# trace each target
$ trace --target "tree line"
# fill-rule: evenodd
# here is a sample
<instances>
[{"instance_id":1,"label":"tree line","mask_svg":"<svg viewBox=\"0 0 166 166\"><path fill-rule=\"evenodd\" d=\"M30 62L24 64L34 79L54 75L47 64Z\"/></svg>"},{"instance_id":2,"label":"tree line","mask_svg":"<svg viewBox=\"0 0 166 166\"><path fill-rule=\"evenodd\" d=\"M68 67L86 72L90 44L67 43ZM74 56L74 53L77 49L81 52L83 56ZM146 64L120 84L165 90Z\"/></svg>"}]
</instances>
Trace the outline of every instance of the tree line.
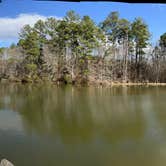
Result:
<instances>
[{"instance_id":1,"label":"tree line","mask_svg":"<svg viewBox=\"0 0 166 166\"><path fill-rule=\"evenodd\" d=\"M166 82L166 75L165 77L166 69L165 61L166 45L166 33L160 36L159 42L155 47L150 47L150 39L151 35L147 25L142 18L135 18L132 22L124 18L120 18L118 11L112 12L98 25L88 16L81 17L73 11L69 11L64 18L58 20L52 17L45 20L46 21L38 20L33 26L25 25L19 34L19 40L17 45L12 44L10 49L17 49L21 54L20 59L15 66L16 73L15 77L21 78L22 81L34 81L46 79L51 81L67 83L87 83L92 82L96 83L109 82ZM1 55L4 49L0 49ZM148 53L147 48L151 48Z\"/></svg>"}]
</instances>

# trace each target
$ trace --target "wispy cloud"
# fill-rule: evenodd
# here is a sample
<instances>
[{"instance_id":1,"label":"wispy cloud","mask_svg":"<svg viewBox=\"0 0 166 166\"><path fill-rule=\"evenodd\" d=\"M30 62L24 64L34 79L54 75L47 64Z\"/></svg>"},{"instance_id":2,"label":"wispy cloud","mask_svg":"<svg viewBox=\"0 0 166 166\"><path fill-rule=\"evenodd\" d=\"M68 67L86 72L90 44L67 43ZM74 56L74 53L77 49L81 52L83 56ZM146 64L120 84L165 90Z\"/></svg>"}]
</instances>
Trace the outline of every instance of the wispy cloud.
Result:
<instances>
[{"instance_id":1,"label":"wispy cloud","mask_svg":"<svg viewBox=\"0 0 166 166\"><path fill-rule=\"evenodd\" d=\"M36 14L22 14L18 15L18 16L14 18L4 17L0 17L0 40L5 42L6 41L10 41L17 40L18 38L18 34L23 26L27 24L32 25L34 25L35 22L40 19L43 20L44 20L48 17L42 15ZM59 18L55 16L56 19L61 19Z\"/></svg>"},{"instance_id":2,"label":"wispy cloud","mask_svg":"<svg viewBox=\"0 0 166 166\"><path fill-rule=\"evenodd\" d=\"M166 11L166 5L164 4L150 4L153 6L151 7L160 11ZM157 12L157 11L156 10L156 12Z\"/></svg>"}]
</instances>

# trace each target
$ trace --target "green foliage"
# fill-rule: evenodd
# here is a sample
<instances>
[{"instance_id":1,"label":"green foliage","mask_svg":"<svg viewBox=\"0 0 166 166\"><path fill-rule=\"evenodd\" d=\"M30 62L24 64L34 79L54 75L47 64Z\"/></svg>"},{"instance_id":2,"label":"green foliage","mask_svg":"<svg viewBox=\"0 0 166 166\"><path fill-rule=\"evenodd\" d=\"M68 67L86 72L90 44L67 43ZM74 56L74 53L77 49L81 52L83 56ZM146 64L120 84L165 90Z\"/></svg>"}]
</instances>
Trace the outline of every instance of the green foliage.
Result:
<instances>
[{"instance_id":1,"label":"green foliage","mask_svg":"<svg viewBox=\"0 0 166 166\"><path fill-rule=\"evenodd\" d=\"M30 72L35 72L37 69L37 65L35 64L26 64L26 69Z\"/></svg>"},{"instance_id":2,"label":"green foliage","mask_svg":"<svg viewBox=\"0 0 166 166\"><path fill-rule=\"evenodd\" d=\"M84 71L84 75L86 75L86 77L89 73L89 70L87 69L85 70Z\"/></svg>"},{"instance_id":3,"label":"green foliage","mask_svg":"<svg viewBox=\"0 0 166 166\"><path fill-rule=\"evenodd\" d=\"M20 34L20 39L18 43L18 47L19 46L22 48L23 52L26 56L26 61L27 65L29 62L30 64L33 63L37 65L39 65L40 61L39 63L40 55L40 37L37 31L32 28L28 25L26 25L22 30Z\"/></svg>"},{"instance_id":4,"label":"green foliage","mask_svg":"<svg viewBox=\"0 0 166 166\"><path fill-rule=\"evenodd\" d=\"M149 39L150 35L149 30L148 32L148 28L147 26L141 18L136 18L132 24L131 27L132 25L132 35L133 39L136 44L136 48L142 50L143 48L147 48L146 47L148 43L147 43Z\"/></svg>"},{"instance_id":5,"label":"green foliage","mask_svg":"<svg viewBox=\"0 0 166 166\"><path fill-rule=\"evenodd\" d=\"M64 20L66 20L68 22L79 22L80 20L80 16L72 10L67 12L65 18L64 16Z\"/></svg>"},{"instance_id":6,"label":"green foliage","mask_svg":"<svg viewBox=\"0 0 166 166\"><path fill-rule=\"evenodd\" d=\"M133 55L134 51L136 51L136 59L139 59L137 55L144 55L143 49L147 46L150 35L147 26L141 18L136 18L132 23L125 19L119 17L119 13L115 11L110 13L104 21L98 27L94 22L89 16L85 16L81 17L73 11L69 11L64 18L60 20L56 20L55 18L49 18L44 21L38 20L33 26L27 25L23 27L19 35L20 39L17 46L21 47L25 57L26 57L24 63L26 69L30 72L36 72L39 76L44 66L43 58L45 46L48 46L49 50L57 56L58 62L58 72L61 72L62 65L66 65L68 54L71 61L72 69L76 70L79 68L84 75L85 76L87 72L88 60L94 58L93 54L98 48L104 51L104 55L116 54L116 45L117 41L120 45L123 45L123 52L125 59L124 59L126 67L125 69L127 70L127 62L129 55ZM161 37L161 45L166 46L166 37ZM107 43L111 44L113 45L107 49ZM64 73L58 73L58 75L64 75ZM75 73L79 73L78 71Z\"/></svg>"},{"instance_id":7,"label":"green foliage","mask_svg":"<svg viewBox=\"0 0 166 166\"><path fill-rule=\"evenodd\" d=\"M117 34L119 34L117 36L119 40L124 39L127 37L129 37L131 32L130 26L130 22L128 20L124 19L120 19L118 23L118 27L119 31Z\"/></svg>"},{"instance_id":8,"label":"green foliage","mask_svg":"<svg viewBox=\"0 0 166 166\"><path fill-rule=\"evenodd\" d=\"M79 56L83 56L90 55L93 49L98 45L101 40L103 40L104 36L102 32L95 24L90 18L89 16L84 16L81 20L80 16L73 11L69 11L66 15L63 20L58 20L58 21L52 18L46 20L45 25L46 23L47 34L48 34L50 38L48 41L49 45L51 49L57 51L57 47L62 53L67 48L71 50L72 54Z\"/></svg>"},{"instance_id":9,"label":"green foliage","mask_svg":"<svg viewBox=\"0 0 166 166\"><path fill-rule=\"evenodd\" d=\"M40 53L39 41L38 36L36 32L32 32L26 36L26 38L19 41L19 46L21 46L22 47L24 52L27 56L27 61L28 59L29 63L36 63L37 65Z\"/></svg>"},{"instance_id":10,"label":"green foliage","mask_svg":"<svg viewBox=\"0 0 166 166\"><path fill-rule=\"evenodd\" d=\"M162 48L166 48L166 33L162 34L160 37L159 44Z\"/></svg>"},{"instance_id":11,"label":"green foliage","mask_svg":"<svg viewBox=\"0 0 166 166\"><path fill-rule=\"evenodd\" d=\"M83 56L87 56L91 55L91 54L93 50L94 49L101 44L104 39L104 34L100 30L90 18L89 16L84 16L81 21L80 26L81 32L79 40L80 42L79 51L80 49L80 55Z\"/></svg>"},{"instance_id":12,"label":"green foliage","mask_svg":"<svg viewBox=\"0 0 166 166\"><path fill-rule=\"evenodd\" d=\"M118 25L119 23L119 13L115 11L113 12L111 12L107 17L100 25L101 28L105 31L106 35L108 35L109 38L108 38L111 42L115 43L116 42L119 31Z\"/></svg>"},{"instance_id":13,"label":"green foliage","mask_svg":"<svg viewBox=\"0 0 166 166\"><path fill-rule=\"evenodd\" d=\"M17 44L13 43L10 45L10 49L13 49L17 46L15 45Z\"/></svg>"},{"instance_id":14,"label":"green foliage","mask_svg":"<svg viewBox=\"0 0 166 166\"><path fill-rule=\"evenodd\" d=\"M12 57L11 56L8 60L8 62L9 64L14 62L18 60Z\"/></svg>"},{"instance_id":15,"label":"green foliage","mask_svg":"<svg viewBox=\"0 0 166 166\"><path fill-rule=\"evenodd\" d=\"M0 50L0 54L3 54L5 48L3 47L1 47Z\"/></svg>"},{"instance_id":16,"label":"green foliage","mask_svg":"<svg viewBox=\"0 0 166 166\"><path fill-rule=\"evenodd\" d=\"M119 18L119 13L117 12L111 12L108 16L100 25L100 26L105 32L108 37L109 40L114 43L117 41L120 41L125 39L128 38L128 41L132 41L136 43L136 47L142 52L142 49L146 47L148 43L146 42L149 40L150 34L147 26L141 18L136 18L133 23L130 23L128 20Z\"/></svg>"},{"instance_id":17,"label":"green foliage","mask_svg":"<svg viewBox=\"0 0 166 166\"><path fill-rule=\"evenodd\" d=\"M93 49L95 49L104 39L104 35L100 28L98 28L95 24L90 18L89 16L84 16L81 20L80 16L73 11L69 11L66 15L63 20L57 20L53 18L48 18L44 23L41 19L35 23L34 27L30 27L29 25L24 26L24 27L21 31L20 35L20 39L18 45L22 47L24 52L27 56L27 59L32 63L38 64L42 54L41 50L42 50L44 44L46 43L50 46L51 50L55 51L59 50L59 52L64 52L65 49L68 48L70 49L72 53L78 56L87 56L91 54Z\"/></svg>"}]
</instances>

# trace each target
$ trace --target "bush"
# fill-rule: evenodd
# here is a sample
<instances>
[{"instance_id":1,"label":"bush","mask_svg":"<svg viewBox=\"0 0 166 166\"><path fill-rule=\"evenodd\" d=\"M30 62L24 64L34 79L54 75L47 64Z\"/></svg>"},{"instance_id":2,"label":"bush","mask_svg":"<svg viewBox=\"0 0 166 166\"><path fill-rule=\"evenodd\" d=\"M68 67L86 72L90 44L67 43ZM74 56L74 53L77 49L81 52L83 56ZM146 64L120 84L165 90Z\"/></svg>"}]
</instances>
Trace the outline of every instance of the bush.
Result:
<instances>
[{"instance_id":1,"label":"bush","mask_svg":"<svg viewBox=\"0 0 166 166\"><path fill-rule=\"evenodd\" d=\"M37 65L35 64L28 64L27 63L26 68L29 72L33 71L34 73L37 69Z\"/></svg>"}]
</instances>

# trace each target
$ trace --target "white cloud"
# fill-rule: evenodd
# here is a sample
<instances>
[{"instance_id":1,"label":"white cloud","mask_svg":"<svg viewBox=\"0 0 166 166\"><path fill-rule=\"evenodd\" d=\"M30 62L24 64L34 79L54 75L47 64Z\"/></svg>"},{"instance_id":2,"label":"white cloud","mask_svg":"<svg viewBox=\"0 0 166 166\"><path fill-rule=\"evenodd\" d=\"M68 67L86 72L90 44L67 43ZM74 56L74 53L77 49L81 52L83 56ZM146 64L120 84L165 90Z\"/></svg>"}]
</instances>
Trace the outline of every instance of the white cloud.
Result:
<instances>
[{"instance_id":1,"label":"white cloud","mask_svg":"<svg viewBox=\"0 0 166 166\"><path fill-rule=\"evenodd\" d=\"M6 17L0 17L0 40L5 42L6 41L10 41L17 40L18 38L18 33L19 33L21 28L25 25L27 24L32 25L38 20L41 19L41 20L45 20L47 17L42 15L36 14L22 14L18 15L18 16L14 18ZM60 19L61 18L55 17L56 19Z\"/></svg>"}]
</instances>

